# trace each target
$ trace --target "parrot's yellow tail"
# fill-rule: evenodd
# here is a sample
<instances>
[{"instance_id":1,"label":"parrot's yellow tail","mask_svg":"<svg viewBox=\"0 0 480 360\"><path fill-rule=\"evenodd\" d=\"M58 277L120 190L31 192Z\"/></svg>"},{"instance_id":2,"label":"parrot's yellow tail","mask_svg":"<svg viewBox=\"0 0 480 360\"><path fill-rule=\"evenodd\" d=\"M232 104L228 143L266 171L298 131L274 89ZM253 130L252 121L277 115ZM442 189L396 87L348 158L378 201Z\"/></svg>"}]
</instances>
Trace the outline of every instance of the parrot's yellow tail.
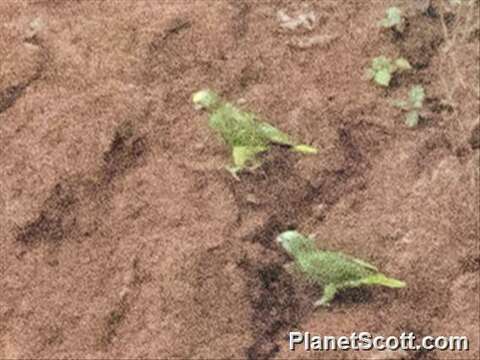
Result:
<instances>
[{"instance_id":1,"label":"parrot's yellow tail","mask_svg":"<svg viewBox=\"0 0 480 360\"><path fill-rule=\"evenodd\" d=\"M393 288L402 288L406 286L406 283L400 280L399 280L392 278L386 277L385 275L381 274L374 274L376 275L372 275L360 280L361 283L367 285L379 285L388 287Z\"/></svg>"}]
</instances>

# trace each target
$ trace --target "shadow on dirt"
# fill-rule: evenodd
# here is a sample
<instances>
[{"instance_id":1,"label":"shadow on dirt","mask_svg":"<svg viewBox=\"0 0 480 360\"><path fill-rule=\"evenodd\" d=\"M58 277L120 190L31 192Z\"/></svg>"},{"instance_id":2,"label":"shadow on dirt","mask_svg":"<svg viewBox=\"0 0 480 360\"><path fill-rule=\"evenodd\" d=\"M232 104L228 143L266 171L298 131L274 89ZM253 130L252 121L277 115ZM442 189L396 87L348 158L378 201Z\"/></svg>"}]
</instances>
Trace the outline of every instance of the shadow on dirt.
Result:
<instances>
[{"instance_id":1,"label":"shadow on dirt","mask_svg":"<svg viewBox=\"0 0 480 360\"><path fill-rule=\"evenodd\" d=\"M146 145L145 138L137 135L133 127L128 121L120 125L116 130L109 148L103 155L103 165L92 173L76 175L58 182L51 191L49 196L42 205L39 214L35 219L21 227L17 232L16 240L26 245L32 245L41 242L58 245L65 239L69 237L83 235L91 235L93 229L97 227L95 213L101 210L108 201L111 195L111 186L113 181L141 164L146 151Z\"/></svg>"}]
</instances>

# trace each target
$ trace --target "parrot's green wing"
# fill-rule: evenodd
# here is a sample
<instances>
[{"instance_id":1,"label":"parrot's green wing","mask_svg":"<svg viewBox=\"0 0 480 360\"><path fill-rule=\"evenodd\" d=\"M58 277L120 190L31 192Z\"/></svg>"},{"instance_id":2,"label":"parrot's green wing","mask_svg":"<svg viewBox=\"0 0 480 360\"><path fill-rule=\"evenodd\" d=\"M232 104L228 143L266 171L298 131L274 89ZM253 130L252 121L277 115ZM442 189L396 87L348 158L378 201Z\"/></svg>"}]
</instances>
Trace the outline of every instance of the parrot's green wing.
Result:
<instances>
[{"instance_id":1,"label":"parrot's green wing","mask_svg":"<svg viewBox=\"0 0 480 360\"><path fill-rule=\"evenodd\" d=\"M273 126L265 122L259 122L258 124L258 128L262 135L271 142L283 145L294 146L293 142L287 134L279 130Z\"/></svg>"},{"instance_id":2,"label":"parrot's green wing","mask_svg":"<svg viewBox=\"0 0 480 360\"><path fill-rule=\"evenodd\" d=\"M372 275L373 271L359 264L343 254L339 252L321 251L316 250L316 252L302 253L297 256L296 260L302 270L306 273L308 277L322 284L341 284L352 281L357 281L369 276Z\"/></svg>"},{"instance_id":3,"label":"parrot's green wing","mask_svg":"<svg viewBox=\"0 0 480 360\"><path fill-rule=\"evenodd\" d=\"M375 266L367 262L356 258L350 257L349 257L351 260L361 266L376 272L378 272L378 268Z\"/></svg>"},{"instance_id":4,"label":"parrot's green wing","mask_svg":"<svg viewBox=\"0 0 480 360\"><path fill-rule=\"evenodd\" d=\"M405 282L392 278L386 277L384 274L379 273L371 275L361 279L345 283L343 287L357 287L363 285L376 285L385 286L391 288L402 288L406 286Z\"/></svg>"},{"instance_id":5,"label":"parrot's green wing","mask_svg":"<svg viewBox=\"0 0 480 360\"><path fill-rule=\"evenodd\" d=\"M294 141L285 133L281 131L269 124L264 122L258 123L258 127L262 133L270 142L278 144L283 145L291 146L293 151L305 154L317 154L318 150L315 148L304 144L296 145Z\"/></svg>"}]
</instances>

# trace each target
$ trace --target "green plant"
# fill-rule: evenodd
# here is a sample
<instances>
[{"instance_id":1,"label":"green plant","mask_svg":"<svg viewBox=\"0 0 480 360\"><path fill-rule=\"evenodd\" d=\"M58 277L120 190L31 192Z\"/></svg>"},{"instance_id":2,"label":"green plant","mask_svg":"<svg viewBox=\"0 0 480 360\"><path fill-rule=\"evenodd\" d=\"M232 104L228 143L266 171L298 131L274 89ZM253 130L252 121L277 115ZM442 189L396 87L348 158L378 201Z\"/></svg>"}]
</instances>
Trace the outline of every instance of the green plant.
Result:
<instances>
[{"instance_id":1,"label":"green plant","mask_svg":"<svg viewBox=\"0 0 480 360\"><path fill-rule=\"evenodd\" d=\"M397 100L393 102L393 105L407 112L405 119L405 123L410 127L417 127L420 117L420 112L423 106L423 102L425 98L425 93L424 88L420 85L415 85L410 89L407 100Z\"/></svg>"},{"instance_id":2,"label":"green plant","mask_svg":"<svg viewBox=\"0 0 480 360\"><path fill-rule=\"evenodd\" d=\"M448 3L452 6L458 6L462 4L463 2L463 0L448 0Z\"/></svg>"},{"instance_id":3,"label":"green plant","mask_svg":"<svg viewBox=\"0 0 480 360\"><path fill-rule=\"evenodd\" d=\"M381 86L388 87L392 78L393 74L398 71L399 72L405 71L411 69L411 65L406 59L401 57L393 60L387 57L383 56L379 56L372 60L371 68L367 70L367 77L372 80L376 83Z\"/></svg>"},{"instance_id":4,"label":"green plant","mask_svg":"<svg viewBox=\"0 0 480 360\"><path fill-rule=\"evenodd\" d=\"M386 10L386 17L379 22L379 26L386 28L389 28L395 30L399 32L403 32L404 30L405 23L400 9L396 7L391 7Z\"/></svg>"},{"instance_id":5,"label":"green plant","mask_svg":"<svg viewBox=\"0 0 480 360\"><path fill-rule=\"evenodd\" d=\"M321 251L317 249L314 242L311 238L304 236L296 231L287 231L280 234L276 239L281 245L294 259L296 269L310 280L323 286L324 288L322 298L315 303L315 306L328 305L335 295L338 290L349 288L354 288L367 285L379 285L394 288L399 288L407 286L403 281L387 277L378 271L376 267L362 260L354 258L340 252L325 251Z\"/></svg>"},{"instance_id":6,"label":"green plant","mask_svg":"<svg viewBox=\"0 0 480 360\"><path fill-rule=\"evenodd\" d=\"M258 153L268 151L272 143L290 147L293 151L305 154L317 154L317 149L308 145L302 144L298 144L290 138L290 136L264 121L260 121L258 116L252 113L240 110L240 109L228 102L222 101L220 97L214 92L210 90L202 90L193 94L193 101L196 107L205 109L210 113L209 122L210 127L218 133L232 152L233 166L228 168L234 175L239 171L248 168L252 169L262 164L258 157Z\"/></svg>"}]
</instances>

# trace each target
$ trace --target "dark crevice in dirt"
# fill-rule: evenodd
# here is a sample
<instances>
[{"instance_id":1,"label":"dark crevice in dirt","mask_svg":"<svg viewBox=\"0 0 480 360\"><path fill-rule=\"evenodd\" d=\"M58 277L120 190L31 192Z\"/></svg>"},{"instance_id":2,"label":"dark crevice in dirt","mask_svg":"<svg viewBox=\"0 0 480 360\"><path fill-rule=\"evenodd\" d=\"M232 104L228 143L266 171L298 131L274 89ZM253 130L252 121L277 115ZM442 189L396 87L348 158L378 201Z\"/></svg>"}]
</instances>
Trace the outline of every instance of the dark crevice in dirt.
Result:
<instances>
[{"instance_id":1,"label":"dark crevice in dirt","mask_svg":"<svg viewBox=\"0 0 480 360\"><path fill-rule=\"evenodd\" d=\"M35 45L41 48L42 61L38 64L36 69L32 75L28 78L23 81L18 81L18 83L14 85L9 86L3 90L0 91L0 114L4 112L14 105L18 99L22 97L27 89L29 87L35 82L40 79L45 70L48 57L48 52L43 45L41 41L37 36L33 36L33 37L25 39L25 42Z\"/></svg>"},{"instance_id":2,"label":"dark crevice in dirt","mask_svg":"<svg viewBox=\"0 0 480 360\"><path fill-rule=\"evenodd\" d=\"M176 18L171 21L171 22L166 29L164 34L162 40L166 40L167 38L191 27L191 22L188 20L180 18Z\"/></svg>"},{"instance_id":3,"label":"dark crevice in dirt","mask_svg":"<svg viewBox=\"0 0 480 360\"><path fill-rule=\"evenodd\" d=\"M263 226L259 229L252 231L252 233L246 236L241 240L252 242L257 242L266 248L276 250L277 245L272 240L280 233L284 231L297 228L297 216L287 217L289 215L281 214L271 216Z\"/></svg>"},{"instance_id":4,"label":"dark crevice in dirt","mask_svg":"<svg viewBox=\"0 0 480 360\"><path fill-rule=\"evenodd\" d=\"M128 170L139 165L139 163L146 151L146 141L144 137L140 136L135 136L132 125L127 122L119 127L115 132L113 140L108 151L104 155L104 166L102 170L103 174L103 181L108 184L115 178L123 174Z\"/></svg>"},{"instance_id":5,"label":"dark crevice in dirt","mask_svg":"<svg viewBox=\"0 0 480 360\"><path fill-rule=\"evenodd\" d=\"M425 104L429 110L433 112L433 113L440 114L444 112L446 112L450 114L454 111L453 107L449 104L445 104L440 97L427 97L425 100Z\"/></svg>"},{"instance_id":6,"label":"dark crevice in dirt","mask_svg":"<svg viewBox=\"0 0 480 360\"><path fill-rule=\"evenodd\" d=\"M251 264L247 262L243 268L249 275L250 282L248 283L250 300L253 310L255 342L248 348L246 354L248 359L269 359L279 351L279 345L274 342L277 335L281 330L290 326L295 326L302 318L302 309L301 302L293 286L293 281L290 276L281 265L273 263L259 264Z\"/></svg>"},{"instance_id":7,"label":"dark crevice in dirt","mask_svg":"<svg viewBox=\"0 0 480 360\"><path fill-rule=\"evenodd\" d=\"M132 268L131 269L132 275L128 284L126 284L125 290L122 294L121 298L111 311L108 314L104 319L104 322L102 334L100 338L99 345L103 350L111 344L113 340L117 335L119 327L123 324L134 301L136 300L140 293L142 284L151 279L150 275L140 268L138 258L135 258L132 264Z\"/></svg>"},{"instance_id":8,"label":"dark crevice in dirt","mask_svg":"<svg viewBox=\"0 0 480 360\"><path fill-rule=\"evenodd\" d=\"M42 71L37 71L31 78L23 82L17 83L19 84L9 86L4 90L0 92L0 114L12 107L21 96L23 96L27 88L34 82L40 78Z\"/></svg>"},{"instance_id":9,"label":"dark crevice in dirt","mask_svg":"<svg viewBox=\"0 0 480 360\"><path fill-rule=\"evenodd\" d=\"M423 142L418 151L415 157L416 166L418 170L418 175L424 171L429 168L428 164L430 164L437 158L443 157L443 152L447 151L449 153L453 152L453 147L451 143L444 134L435 134Z\"/></svg>"},{"instance_id":10,"label":"dark crevice in dirt","mask_svg":"<svg viewBox=\"0 0 480 360\"><path fill-rule=\"evenodd\" d=\"M44 203L38 217L33 221L25 225L21 230L17 236L17 240L23 243L28 244L38 241L46 241L52 243L58 243L71 232L72 228L75 224L76 219L73 211L78 201L71 187L66 183L56 183L50 195Z\"/></svg>"},{"instance_id":11,"label":"dark crevice in dirt","mask_svg":"<svg viewBox=\"0 0 480 360\"><path fill-rule=\"evenodd\" d=\"M423 15L430 18L435 19L439 17L439 15L435 7L434 7L431 3L424 12Z\"/></svg>"},{"instance_id":12,"label":"dark crevice in dirt","mask_svg":"<svg viewBox=\"0 0 480 360\"><path fill-rule=\"evenodd\" d=\"M233 29L234 36L237 40L244 37L248 30L248 24L247 17L251 10L251 5L244 1L239 1L235 0L230 2L234 9L233 17L232 22L233 26L232 31Z\"/></svg>"},{"instance_id":13,"label":"dark crevice in dirt","mask_svg":"<svg viewBox=\"0 0 480 360\"><path fill-rule=\"evenodd\" d=\"M398 48L400 54L407 59L416 70L420 70L429 66L432 57L436 55L440 44L444 41L442 33L442 25L438 16L430 16L434 10L427 10L427 13L409 17L405 22L405 27L403 32L393 31L389 31L392 41Z\"/></svg>"},{"instance_id":14,"label":"dark crevice in dirt","mask_svg":"<svg viewBox=\"0 0 480 360\"><path fill-rule=\"evenodd\" d=\"M467 39L468 42L477 42L480 37L480 27L473 30L472 30Z\"/></svg>"},{"instance_id":15,"label":"dark crevice in dirt","mask_svg":"<svg viewBox=\"0 0 480 360\"><path fill-rule=\"evenodd\" d=\"M254 59L243 68L242 69L239 77L238 82L241 88L244 89L251 85L261 82L263 80L265 73L265 67L261 58L256 58L258 59Z\"/></svg>"},{"instance_id":16,"label":"dark crevice in dirt","mask_svg":"<svg viewBox=\"0 0 480 360\"><path fill-rule=\"evenodd\" d=\"M480 256L469 255L463 259L462 258L461 265L460 263L462 273L467 273L471 272L476 273L480 271Z\"/></svg>"},{"instance_id":17,"label":"dark crevice in dirt","mask_svg":"<svg viewBox=\"0 0 480 360\"><path fill-rule=\"evenodd\" d=\"M404 333L409 334L411 333L415 335L417 340L432 333L428 327L420 327L412 323L406 323L405 325L397 328L397 333ZM424 347L419 350L411 350L407 352L410 354L408 358L413 360L422 360L429 359L432 352L425 349Z\"/></svg>"},{"instance_id":18,"label":"dark crevice in dirt","mask_svg":"<svg viewBox=\"0 0 480 360\"><path fill-rule=\"evenodd\" d=\"M5 111L15 104L18 98L19 98L24 94L25 90L28 86L28 83L21 83L17 85L13 85L8 87L0 93L0 113Z\"/></svg>"},{"instance_id":19,"label":"dark crevice in dirt","mask_svg":"<svg viewBox=\"0 0 480 360\"><path fill-rule=\"evenodd\" d=\"M112 340L117 334L117 330L119 326L123 323L126 317L128 310L129 306L126 302L122 300L114 309L110 311L110 312L105 319L105 326L103 335L100 341L100 346L106 347L111 344Z\"/></svg>"},{"instance_id":20,"label":"dark crevice in dirt","mask_svg":"<svg viewBox=\"0 0 480 360\"><path fill-rule=\"evenodd\" d=\"M298 155L291 152L287 149L282 147L273 147L271 151L264 155L262 167L251 173L240 174L240 182L230 179L229 185L239 209L237 224L241 224L244 219L252 215L252 210L264 210L272 214L272 219L274 218L285 223L295 223L295 216L298 207L302 206L301 202L309 190L310 186L309 182L297 175L294 168L295 162ZM253 231L253 234L258 233L258 229ZM276 222L271 219L270 223Z\"/></svg>"},{"instance_id":21,"label":"dark crevice in dirt","mask_svg":"<svg viewBox=\"0 0 480 360\"><path fill-rule=\"evenodd\" d=\"M472 131L470 136L469 141L468 141L472 149L479 149L480 147L480 124L477 124L473 130Z\"/></svg>"},{"instance_id":22,"label":"dark crevice in dirt","mask_svg":"<svg viewBox=\"0 0 480 360\"><path fill-rule=\"evenodd\" d=\"M293 287L294 282L283 266L289 259L276 245L274 239L280 232L297 227L312 216L312 204L318 201L325 204L327 213L344 195L356 190L363 190L365 186L364 175L369 168L364 152L375 151L387 137L385 131L374 126L361 121L356 123L345 123L338 128L338 139L344 155L344 161L338 168L322 172L319 183L312 184L295 173L294 166L299 155L292 154L285 148L275 148L267 154L261 167L252 173L240 174L241 181L228 181L239 209L238 228L249 217L255 216L251 211L267 209L259 215L264 217L264 223L242 237L241 240L259 244L270 253L275 255L274 260L259 264L247 260L248 266L241 265L250 277L251 302L254 313L252 317L252 326L256 335L256 340L247 351L248 358L270 359L280 350L275 340L280 331L288 327L292 328L301 318L298 313L306 314L312 310L308 303L301 305L295 302L302 298L301 292L297 293ZM369 293L361 290L357 292L341 294L348 300L368 299Z\"/></svg>"},{"instance_id":23,"label":"dark crevice in dirt","mask_svg":"<svg viewBox=\"0 0 480 360\"><path fill-rule=\"evenodd\" d=\"M64 332L61 327L53 326L48 326L43 330L44 336L44 341L45 345L50 346L56 346L61 345L64 341Z\"/></svg>"},{"instance_id":24,"label":"dark crevice in dirt","mask_svg":"<svg viewBox=\"0 0 480 360\"><path fill-rule=\"evenodd\" d=\"M143 81L148 85L157 80L164 82L170 82L176 75L174 74L184 73L188 68L194 64L193 58L190 54L184 53L178 41L171 39L181 39L183 34L191 27L191 20L178 17L170 21L166 28L153 38L148 45L146 58L143 71Z\"/></svg>"},{"instance_id":25,"label":"dark crevice in dirt","mask_svg":"<svg viewBox=\"0 0 480 360\"><path fill-rule=\"evenodd\" d=\"M24 244L29 245L39 242L59 245L65 238L77 235L85 237L91 236L98 228L97 219L89 214L93 211L98 211L105 206L111 196L111 185L114 180L140 164L146 151L146 145L144 137L136 135L131 123L127 122L119 126L116 131L109 149L103 156L104 163L101 168L90 173L74 175L57 183L51 191L49 196L42 205L39 215L32 221L23 226L17 231L16 240Z\"/></svg>"}]
</instances>

